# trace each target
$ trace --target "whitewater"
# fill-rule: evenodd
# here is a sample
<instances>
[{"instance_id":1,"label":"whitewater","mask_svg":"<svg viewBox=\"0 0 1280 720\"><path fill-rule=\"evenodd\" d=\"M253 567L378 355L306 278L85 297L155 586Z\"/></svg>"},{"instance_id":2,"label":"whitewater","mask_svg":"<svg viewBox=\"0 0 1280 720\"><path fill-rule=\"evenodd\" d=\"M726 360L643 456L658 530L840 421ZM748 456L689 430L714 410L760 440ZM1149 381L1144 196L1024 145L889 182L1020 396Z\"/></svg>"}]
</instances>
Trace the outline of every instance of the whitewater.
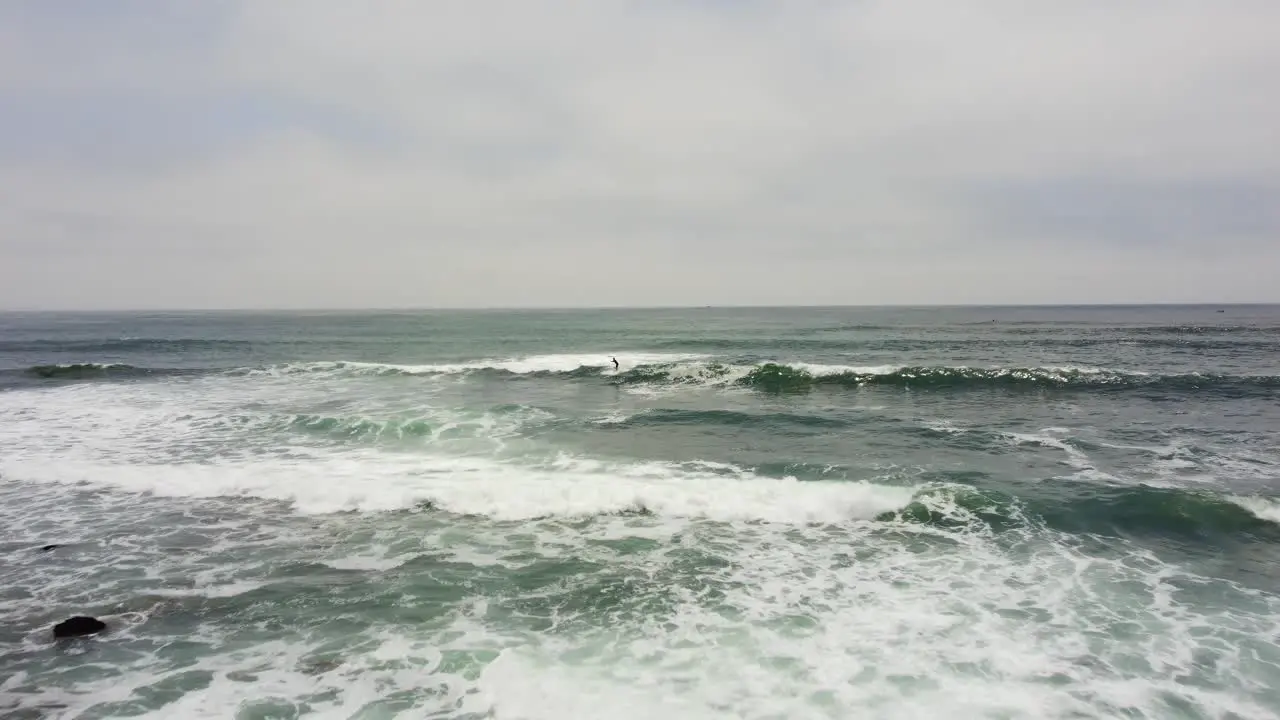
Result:
<instances>
[{"instance_id":1,"label":"whitewater","mask_svg":"<svg viewBox=\"0 0 1280 720\"><path fill-rule=\"evenodd\" d=\"M1280 706L1280 307L728 309L503 312L0 314L0 716L19 718L938 718L1275 718ZM75 614L107 620L107 633L54 642L50 627Z\"/></svg>"}]
</instances>

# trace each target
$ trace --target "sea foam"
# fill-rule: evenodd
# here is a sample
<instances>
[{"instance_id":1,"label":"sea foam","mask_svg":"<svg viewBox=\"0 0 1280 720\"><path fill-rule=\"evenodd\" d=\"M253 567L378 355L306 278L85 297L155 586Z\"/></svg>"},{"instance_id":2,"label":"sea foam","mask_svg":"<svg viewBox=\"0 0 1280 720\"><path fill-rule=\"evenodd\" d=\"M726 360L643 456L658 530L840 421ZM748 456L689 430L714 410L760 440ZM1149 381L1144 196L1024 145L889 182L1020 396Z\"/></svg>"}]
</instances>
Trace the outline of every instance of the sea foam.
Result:
<instances>
[{"instance_id":1,"label":"sea foam","mask_svg":"<svg viewBox=\"0 0 1280 720\"><path fill-rule=\"evenodd\" d=\"M350 511L392 511L428 505L454 514L483 516L498 520L520 520L544 517L584 517L613 513L649 513L663 516L789 523L830 523L871 518L909 503L915 488L859 482L804 482L789 478L762 477L746 472L730 475L661 462L610 463L587 458L561 457L551 462L528 465L475 457L392 455L371 451L353 451L303 460L241 460L163 465L113 464L79 461L43 462L0 460L0 475L25 482L80 484L159 496L181 498L243 497L287 502L298 511L311 514Z\"/></svg>"}]
</instances>

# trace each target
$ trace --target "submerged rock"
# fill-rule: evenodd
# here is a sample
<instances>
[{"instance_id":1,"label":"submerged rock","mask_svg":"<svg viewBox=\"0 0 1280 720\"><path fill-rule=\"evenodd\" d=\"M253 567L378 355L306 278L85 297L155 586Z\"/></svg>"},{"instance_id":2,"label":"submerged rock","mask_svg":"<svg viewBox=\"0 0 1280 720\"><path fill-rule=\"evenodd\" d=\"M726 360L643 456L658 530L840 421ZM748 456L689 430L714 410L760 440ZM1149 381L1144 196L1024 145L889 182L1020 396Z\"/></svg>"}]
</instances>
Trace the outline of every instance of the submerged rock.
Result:
<instances>
[{"instance_id":1,"label":"submerged rock","mask_svg":"<svg viewBox=\"0 0 1280 720\"><path fill-rule=\"evenodd\" d=\"M99 619L85 616L76 616L55 625L53 629L54 638L68 638L96 634L106 629L107 625Z\"/></svg>"},{"instance_id":2,"label":"submerged rock","mask_svg":"<svg viewBox=\"0 0 1280 720\"><path fill-rule=\"evenodd\" d=\"M306 660L299 663L298 670L305 675L318 675L326 673L335 669L343 665L344 660L336 658L320 658L318 659Z\"/></svg>"}]
</instances>

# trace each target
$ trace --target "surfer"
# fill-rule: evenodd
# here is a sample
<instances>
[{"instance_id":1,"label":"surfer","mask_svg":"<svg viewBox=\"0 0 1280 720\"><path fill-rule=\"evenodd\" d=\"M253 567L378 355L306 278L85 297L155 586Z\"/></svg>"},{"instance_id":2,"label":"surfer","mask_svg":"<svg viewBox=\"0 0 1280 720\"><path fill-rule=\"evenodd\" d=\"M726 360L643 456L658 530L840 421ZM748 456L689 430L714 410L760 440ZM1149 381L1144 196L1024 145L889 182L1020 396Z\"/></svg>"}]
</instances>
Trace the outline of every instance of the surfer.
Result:
<instances>
[{"instance_id":1,"label":"surfer","mask_svg":"<svg viewBox=\"0 0 1280 720\"><path fill-rule=\"evenodd\" d=\"M616 357L611 357L611 360L615 367L615 372L618 371L620 366L619 363L616 359Z\"/></svg>"}]
</instances>

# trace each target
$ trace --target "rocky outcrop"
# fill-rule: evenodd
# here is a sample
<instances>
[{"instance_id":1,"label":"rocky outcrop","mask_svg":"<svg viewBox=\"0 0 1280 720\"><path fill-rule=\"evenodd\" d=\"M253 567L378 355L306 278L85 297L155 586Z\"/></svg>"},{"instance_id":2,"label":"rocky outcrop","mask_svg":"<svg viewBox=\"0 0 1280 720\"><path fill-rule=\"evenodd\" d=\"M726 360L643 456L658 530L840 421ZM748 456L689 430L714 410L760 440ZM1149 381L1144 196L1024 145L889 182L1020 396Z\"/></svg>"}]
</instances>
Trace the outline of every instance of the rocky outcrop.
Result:
<instances>
[{"instance_id":1,"label":"rocky outcrop","mask_svg":"<svg viewBox=\"0 0 1280 720\"><path fill-rule=\"evenodd\" d=\"M55 625L53 629L53 634L56 639L86 636L99 633L106 629L107 625L97 618L85 616L76 616Z\"/></svg>"}]
</instances>

